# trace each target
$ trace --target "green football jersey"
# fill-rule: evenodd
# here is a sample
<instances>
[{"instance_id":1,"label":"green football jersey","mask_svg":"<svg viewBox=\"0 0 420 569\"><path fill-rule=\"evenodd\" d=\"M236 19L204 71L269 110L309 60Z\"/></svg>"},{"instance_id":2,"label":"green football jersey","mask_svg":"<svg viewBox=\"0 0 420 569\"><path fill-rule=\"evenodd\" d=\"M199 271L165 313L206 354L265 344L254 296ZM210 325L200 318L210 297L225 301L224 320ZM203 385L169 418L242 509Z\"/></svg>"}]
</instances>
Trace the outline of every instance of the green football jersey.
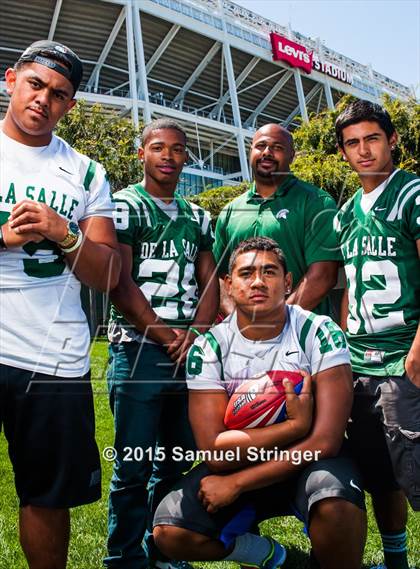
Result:
<instances>
[{"instance_id":1,"label":"green football jersey","mask_svg":"<svg viewBox=\"0 0 420 569\"><path fill-rule=\"evenodd\" d=\"M133 256L132 277L150 303L156 314L170 326L185 326L193 321L198 301L198 288L195 269L195 263L200 251L211 251L213 242L213 238L209 214L205 210L177 195L175 197L176 206L175 215L169 215L162 202L153 198L139 183L114 194L115 205L114 220L119 242L132 246ZM111 341L120 341L136 339L139 334L123 317L113 305L111 309L110 334Z\"/></svg>"},{"instance_id":2,"label":"green football jersey","mask_svg":"<svg viewBox=\"0 0 420 569\"><path fill-rule=\"evenodd\" d=\"M335 225L344 261L349 296L348 337L354 372L380 376L404 374L404 361L412 343L418 327L420 312L420 266L416 242L420 237L420 179L413 174L400 170L390 177L385 189L379 196L370 210L365 213L361 207L362 189L358 190L336 215Z\"/></svg>"},{"instance_id":3,"label":"green football jersey","mask_svg":"<svg viewBox=\"0 0 420 569\"><path fill-rule=\"evenodd\" d=\"M306 273L310 264L321 261L340 261L340 254L333 228L334 217L337 212L336 204L329 194L313 185L302 181L289 174L274 194L265 200L256 191L255 186L228 204L222 211L217 222L213 252L221 274L227 273L229 258L236 246L243 240L256 236L270 237L277 242L285 254L288 270L292 273L294 287ZM328 314L328 304L325 300L315 311Z\"/></svg>"}]
</instances>

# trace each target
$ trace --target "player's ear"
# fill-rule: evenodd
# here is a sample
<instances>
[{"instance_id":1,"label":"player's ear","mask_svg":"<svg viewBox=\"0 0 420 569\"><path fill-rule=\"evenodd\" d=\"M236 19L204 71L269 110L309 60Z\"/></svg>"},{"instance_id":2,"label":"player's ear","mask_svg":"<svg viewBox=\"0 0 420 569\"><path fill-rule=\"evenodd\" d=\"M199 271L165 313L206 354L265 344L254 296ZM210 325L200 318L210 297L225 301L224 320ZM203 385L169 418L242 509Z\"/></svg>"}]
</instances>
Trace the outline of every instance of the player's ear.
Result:
<instances>
[{"instance_id":1,"label":"player's ear","mask_svg":"<svg viewBox=\"0 0 420 569\"><path fill-rule=\"evenodd\" d=\"M338 149L340 153L341 154L344 161L347 161L347 159L344 151L342 147L338 145Z\"/></svg>"},{"instance_id":2,"label":"player's ear","mask_svg":"<svg viewBox=\"0 0 420 569\"><path fill-rule=\"evenodd\" d=\"M141 163L142 162L144 161L144 148L140 146L138 149L138 157Z\"/></svg>"},{"instance_id":3,"label":"player's ear","mask_svg":"<svg viewBox=\"0 0 420 569\"><path fill-rule=\"evenodd\" d=\"M224 278L224 282L226 291L228 295L231 295L232 279L230 275L228 274L226 274Z\"/></svg>"},{"instance_id":4,"label":"player's ear","mask_svg":"<svg viewBox=\"0 0 420 569\"><path fill-rule=\"evenodd\" d=\"M389 143L391 147L391 150L394 150L395 146L398 142L398 134L395 130L391 135L389 139Z\"/></svg>"},{"instance_id":5,"label":"player's ear","mask_svg":"<svg viewBox=\"0 0 420 569\"><path fill-rule=\"evenodd\" d=\"M12 68L8 68L5 73L6 85L7 95L11 96L14 90L16 82L17 72L16 70Z\"/></svg>"},{"instance_id":6,"label":"player's ear","mask_svg":"<svg viewBox=\"0 0 420 569\"><path fill-rule=\"evenodd\" d=\"M290 160L289 165L294 161L295 155L295 150L293 146L292 147L290 153Z\"/></svg>"},{"instance_id":7,"label":"player's ear","mask_svg":"<svg viewBox=\"0 0 420 569\"><path fill-rule=\"evenodd\" d=\"M286 294L290 294L292 290L293 282L292 272L288 272L285 277L285 292Z\"/></svg>"},{"instance_id":8,"label":"player's ear","mask_svg":"<svg viewBox=\"0 0 420 569\"><path fill-rule=\"evenodd\" d=\"M68 103L66 111L66 113L70 111L76 104L77 103L76 99L71 99Z\"/></svg>"}]
</instances>

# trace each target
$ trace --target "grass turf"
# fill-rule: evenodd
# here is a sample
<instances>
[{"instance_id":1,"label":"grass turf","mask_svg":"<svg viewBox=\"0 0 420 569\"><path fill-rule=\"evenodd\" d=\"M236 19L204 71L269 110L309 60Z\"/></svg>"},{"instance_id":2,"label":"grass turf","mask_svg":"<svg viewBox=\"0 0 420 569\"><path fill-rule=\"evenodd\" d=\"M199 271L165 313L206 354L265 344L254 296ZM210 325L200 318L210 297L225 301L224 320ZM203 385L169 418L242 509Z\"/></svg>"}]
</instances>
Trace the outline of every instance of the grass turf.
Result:
<instances>
[{"instance_id":1,"label":"grass turf","mask_svg":"<svg viewBox=\"0 0 420 569\"><path fill-rule=\"evenodd\" d=\"M105 553L107 514L107 496L112 464L102 459L103 477L103 498L97 503L74 509L72 513L72 532L68 565L68 569L98 569L102 567L102 560ZM18 542L17 518L18 514L18 502L14 492L13 475L8 457L5 439L3 434L0 438L0 478L2 482L0 496L0 569L23 569L27 567ZM113 425L108 403L105 374L107 360L106 343L98 340L92 347L92 378L95 394L97 440L100 451L113 444ZM283 569L307 569L308 565L310 542L302 531L302 524L292 517L270 519L262 524L262 533L268 534L277 539L288 548L288 558ZM369 528L364 558L365 568L383 561L380 539L374 520L370 503L368 499ZM408 526L409 558L411 566L420 569L420 515L413 513L410 509ZM195 566L216 569L233 568L236 564L218 563L200 563Z\"/></svg>"}]
</instances>

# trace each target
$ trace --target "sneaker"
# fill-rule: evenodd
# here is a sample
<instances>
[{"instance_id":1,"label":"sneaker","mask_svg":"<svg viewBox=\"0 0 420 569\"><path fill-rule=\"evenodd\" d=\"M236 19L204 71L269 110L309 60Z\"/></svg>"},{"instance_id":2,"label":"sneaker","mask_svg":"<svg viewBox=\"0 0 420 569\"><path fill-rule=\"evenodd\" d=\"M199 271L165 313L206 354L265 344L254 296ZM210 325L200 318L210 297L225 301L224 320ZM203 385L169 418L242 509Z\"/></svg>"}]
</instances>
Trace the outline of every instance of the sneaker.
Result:
<instances>
[{"instance_id":1,"label":"sneaker","mask_svg":"<svg viewBox=\"0 0 420 569\"><path fill-rule=\"evenodd\" d=\"M193 566L186 561L178 560L165 560L167 561L159 560L155 560L153 564L153 568L156 569L194 569Z\"/></svg>"},{"instance_id":2,"label":"sneaker","mask_svg":"<svg viewBox=\"0 0 420 569\"><path fill-rule=\"evenodd\" d=\"M270 542L271 548L269 553L260 566L257 566L249 564L241 564L241 569L253 569L259 567L259 569L280 569L286 558L287 553L285 548L279 543L272 538L265 536L265 538Z\"/></svg>"}]
</instances>

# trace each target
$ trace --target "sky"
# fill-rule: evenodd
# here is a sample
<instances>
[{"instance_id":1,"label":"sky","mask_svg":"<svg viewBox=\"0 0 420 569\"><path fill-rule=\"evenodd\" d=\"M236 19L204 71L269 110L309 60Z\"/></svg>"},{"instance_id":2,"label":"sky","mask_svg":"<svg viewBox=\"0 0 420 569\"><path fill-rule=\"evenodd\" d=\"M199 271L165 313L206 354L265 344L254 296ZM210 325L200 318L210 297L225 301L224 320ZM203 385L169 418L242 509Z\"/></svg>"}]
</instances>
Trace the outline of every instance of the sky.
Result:
<instances>
[{"instance_id":1,"label":"sky","mask_svg":"<svg viewBox=\"0 0 420 569\"><path fill-rule=\"evenodd\" d=\"M233 1L286 27L290 21L292 29L312 38L320 38L326 46L363 64L371 64L373 69L409 87L414 86L418 98L420 98L420 0L237 0Z\"/></svg>"}]
</instances>

